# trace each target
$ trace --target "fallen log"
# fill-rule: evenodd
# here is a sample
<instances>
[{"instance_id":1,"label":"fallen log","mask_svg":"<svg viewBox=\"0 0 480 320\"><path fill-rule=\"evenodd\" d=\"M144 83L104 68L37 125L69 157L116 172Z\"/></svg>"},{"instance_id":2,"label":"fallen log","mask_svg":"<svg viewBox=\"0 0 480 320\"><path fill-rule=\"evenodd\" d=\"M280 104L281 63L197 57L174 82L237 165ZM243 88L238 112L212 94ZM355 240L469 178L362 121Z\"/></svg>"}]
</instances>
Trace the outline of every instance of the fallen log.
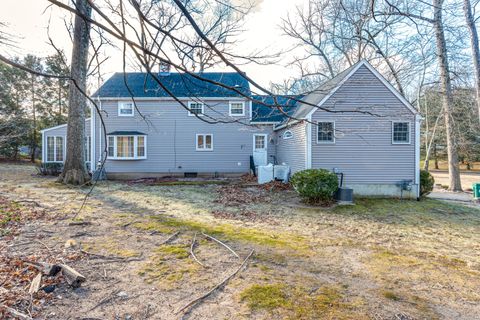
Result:
<instances>
[{"instance_id":1,"label":"fallen log","mask_svg":"<svg viewBox=\"0 0 480 320\"><path fill-rule=\"evenodd\" d=\"M42 272L44 275L49 276L54 276L59 272L61 271L61 267L59 265L42 262L34 262L30 261L22 260L26 264L31 266Z\"/></svg>"},{"instance_id":2,"label":"fallen log","mask_svg":"<svg viewBox=\"0 0 480 320\"><path fill-rule=\"evenodd\" d=\"M193 307L200 302L209 296L214 292L221 287L233 277L242 269L243 269L246 264L251 256L252 256L254 252L254 248L251 251L242 263L239 268L238 268L232 273L206 293L191 301L177 311L176 314L178 314L182 312L187 312Z\"/></svg>"},{"instance_id":3,"label":"fallen log","mask_svg":"<svg viewBox=\"0 0 480 320\"><path fill-rule=\"evenodd\" d=\"M76 288L80 287L81 284L86 281L86 278L70 266L63 264L60 265L63 274L67 282L71 287Z\"/></svg>"},{"instance_id":4,"label":"fallen log","mask_svg":"<svg viewBox=\"0 0 480 320\"><path fill-rule=\"evenodd\" d=\"M3 308L12 315L20 319L27 320L31 320L34 319L27 315L14 309L4 305L0 305L0 308Z\"/></svg>"},{"instance_id":5,"label":"fallen log","mask_svg":"<svg viewBox=\"0 0 480 320\"><path fill-rule=\"evenodd\" d=\"M32 281L30 285L29 292L29 294L33 294L38 292L40 290L42 278L42 272L39 272L35 278Z\"/></svg>"}]
</instances>

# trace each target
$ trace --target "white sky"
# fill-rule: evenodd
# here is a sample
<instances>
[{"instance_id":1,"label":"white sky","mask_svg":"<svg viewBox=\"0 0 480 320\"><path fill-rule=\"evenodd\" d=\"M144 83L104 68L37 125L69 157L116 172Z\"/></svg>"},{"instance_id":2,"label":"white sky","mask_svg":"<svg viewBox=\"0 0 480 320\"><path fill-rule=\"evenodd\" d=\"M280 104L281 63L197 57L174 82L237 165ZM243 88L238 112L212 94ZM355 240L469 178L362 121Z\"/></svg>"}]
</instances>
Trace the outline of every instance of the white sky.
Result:
<instances>
[{"instance_id":1,"label":"white sky","mask_svg":"<svg viewBox=\"0 0 480 320\"><path fill-rule=\"evenodd\" d=\"M50 18L50 34L57 46L69 54L71 49L71 43L63 21L64 17L70 16L58 8L47 8L49 3L45 0L1 0L0 22L7 23L7 32L17 37L17 48L0 48L2 54L23 56L29 53L44 57L55 52L48 43L47 28ZM239 52L248 52L266 48L267 50L288 49L293 45L287 37L283 36L279 26L281 19L294 10L296 6L302 4L305 0L263 0L255 12L249 14L245 27L246 31L242 36L243 40L239 44ZM279 82L294 75L294 69L285 66L292 54L286 54L281 61L274 65L263 66L254 64L246 65L241 67L249 76L267 87L271 81ZM118 51L108 52L111 57L103 67L106 78L113 72L122 70L122 62ZM222 71L218 67L215 71Z\"/></svg>"}]
</instances>

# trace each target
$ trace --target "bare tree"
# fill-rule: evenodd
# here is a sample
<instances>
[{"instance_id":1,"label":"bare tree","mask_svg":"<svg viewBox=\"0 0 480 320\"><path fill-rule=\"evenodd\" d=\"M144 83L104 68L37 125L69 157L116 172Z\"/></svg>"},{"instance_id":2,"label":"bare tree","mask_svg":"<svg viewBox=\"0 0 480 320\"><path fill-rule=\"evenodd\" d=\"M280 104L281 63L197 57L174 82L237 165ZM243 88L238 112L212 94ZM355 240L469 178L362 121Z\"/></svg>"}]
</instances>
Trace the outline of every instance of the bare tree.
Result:
<instances>
[{"instance_id":1,"label":"bare tree","mask_svg":"<svg viewBox=\"0 0 480 320\"><path fill-rule=\"evenodd\" d=\"M470 42L472 59L474 68L473 72L475 80L476 105L478 110L479 122L480 120L480 54L479 41L477 29L472 11L472 6L470 0L463 0L463 7L464 15L467 27L469 31L470 37Z\"/></svg>"},{"instance_id":2,"label":"bare tree","mask_svg":"<svg viewBox=\"0 0 480 320\"><path fill-rule=\"evenodd\" d=\"M448 56L448 49L445 37L445 31L443 14L444 8L444 0L432 0L431 4L426 2L420 1L413 4L401 2L395 3L384 0L384 8L378 8L380 1L371 1L371 9L376 17L395 16L403 17L418 28L424 25L431 27L435 35L435 43L438 69L440 78L440 84L443 108L443 114L445 125L449 174L449 190L458 191L462 191L458 160L458 148L454 129L452 92L451 75ZM426 16L425 12L431 12L431 17Z\"/></svg>"},{"instance_id":3,"label":"bare tree","mask_svg":"<svg viewBox=\"0 0 480 320\"><path fill-rule=\"evenodd\" d=\"M90 38L90 22L77 15L75 18L72 56L71 63L71 79L69 89L69 110L68 115L67 138L66 158L63 171L58 180L67 184L82 185L89 181L90 177L87 171L84 159L85 120L85 116L87 104L87 97L85 96L86 88L88 64L88 57ZM76 0L75 5L76 9L83 15L91 17L91 9L87 0ZM72 81L76 81L75 85Z\"/></svg>"}]
</instances>

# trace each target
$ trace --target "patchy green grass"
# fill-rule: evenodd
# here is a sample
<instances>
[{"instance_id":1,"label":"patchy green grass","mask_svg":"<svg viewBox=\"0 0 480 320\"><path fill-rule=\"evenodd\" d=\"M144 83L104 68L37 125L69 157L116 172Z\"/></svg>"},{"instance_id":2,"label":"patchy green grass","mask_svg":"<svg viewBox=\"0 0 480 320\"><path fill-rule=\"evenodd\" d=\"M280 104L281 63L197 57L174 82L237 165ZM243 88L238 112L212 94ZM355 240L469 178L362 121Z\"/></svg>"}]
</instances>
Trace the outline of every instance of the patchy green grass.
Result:
<instances>
[{"instance_id":1,"label":"patchy green grass","mask_svg":"<svg viewBox=\"0 0 480 320\"><path fill-rule=\"evenodd\" d=\"M264 310L276 315L280 315L280 318L293 319L368 319L367 315L361 310L365 303L362 298L354 298L349 300L343 292L341 287L326 285L319 288L308 289L299 287L289 286L283 283L277 283L273 284L255 284L242 291L240 295L240 300L248 305L250 310L255 311Z\"/></svg>"},{"instance_id":2,"label":"patchy green grass","mask_svg":"<svg viewBox=\"0 0 480 320\"><path fill-rule=\"evenodd\" d=\"M240 241L260 245L281 248L285 248L294 250L299 254L308 254L310 250L308 242L304 237L294 234L275 232L269 232L266 230L236 226L226 223L214 224L192 220L179 219L162 216L152 216L148 221L135 223L134 226L140 229L151 231L156 231L164 233L169 233L180 230L189 231L203 232L213 236L218 236L225 240Z\"/></svg>"},{"instance_id":3,"label":"patchy green grass","mask_svg":"<svg viewBox=\"0 0 480 320\"><path fill-rule=\"evenodd\" d=\"M152 284L154 283L166 289L173 289L187 276L191 276L198 272L200 266L192 261L194 260L189 259L189 245L185 244L175 244L173 245L163 245L157 248L148 262L144 264L138 272L138 274L144 278L146 282Z\"/></svg>"}]
</instances>

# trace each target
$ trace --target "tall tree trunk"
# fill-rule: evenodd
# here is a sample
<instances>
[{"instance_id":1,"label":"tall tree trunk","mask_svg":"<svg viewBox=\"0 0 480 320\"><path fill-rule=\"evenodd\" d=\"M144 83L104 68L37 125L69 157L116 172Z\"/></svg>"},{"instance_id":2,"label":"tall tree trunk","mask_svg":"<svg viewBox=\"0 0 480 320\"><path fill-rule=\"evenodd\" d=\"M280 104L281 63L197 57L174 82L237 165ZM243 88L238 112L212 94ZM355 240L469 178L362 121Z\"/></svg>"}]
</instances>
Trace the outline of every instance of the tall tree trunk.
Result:
<instances>
[{"instance_id":1,"label":"tall tree trunk","mask_svg":"<svg viewBox=\"0 0 480 320\"><path fill-rule=\"evenodd\" d=\"M437 151L437 145L435 142L433 150L434 156L434 168L437 170L439 170L438 156Z\"/></svg>"},{"instance_id":2,"label":"tall tree trunk","mask_svg":"<svg viewBox=\"0 0 480 320\"><path fill-rule=\"evenodd\" d=\"M31 74L31 83L32 103L32 115L33 121L32 130L31 153L31 162L33 163L35 162L36 144L37 123L36 122L36 103L35 98L36 100L35 93L35 76Z\"/></svg>"},{"instance_id":3,"label":"tall tree trunk","mask_svg":"<svg viewBox=\"0 0 480 320\"><path fill-rule=\"evenodd\" d=\"M437 57L440 71L440 80L442 92L442 100L445 124L447 145L449 177L449 190L454 191L462 191L458 161L458 155L454 129L454 123L452 117L452 97L450 73L448 63L447 50L444 32L442 13L443 9L443 0L433 0L434 12L434 19L433 23L435 32Z\"/></svg>"},{"instance_id":4,"label":"tall tree trunk","mask_svg":"<svg viewBox=\"0 0 480 320\"><path fill-rule=\"evenodd\" d=\"M477 30L472 12L472 9L470 0L463 0L463 6L464 14L466 22L470 35L470 41L471 45L472 57L474 69L475 82L476 96L476 103L478 111L479 119L480 122L480 52L478 36Z\"/></svg>"},{"instance_id":5,"label":"tall tree trunk","mask_svg":"<svg viewBox=\"0 0 480 320\"><path fill-rule=\"evenodd\" d=\"M59 177L58 181L66 184L81 185L90 180L85 163L84 147L85 133L85 116L87 99L85 95L86 91L86 83L88 59L89 40L90 24L76 14L74 26L74 36L71 66L71 77L77 82L70 81L69 90L69 107L67 127L67 139L66 158L63 172ZM91 9L86 0L76 0L75 6L80 13L90 17L91 15ZM81 91L76 86L77 84Z\"/></svg>"}]
</instances>

